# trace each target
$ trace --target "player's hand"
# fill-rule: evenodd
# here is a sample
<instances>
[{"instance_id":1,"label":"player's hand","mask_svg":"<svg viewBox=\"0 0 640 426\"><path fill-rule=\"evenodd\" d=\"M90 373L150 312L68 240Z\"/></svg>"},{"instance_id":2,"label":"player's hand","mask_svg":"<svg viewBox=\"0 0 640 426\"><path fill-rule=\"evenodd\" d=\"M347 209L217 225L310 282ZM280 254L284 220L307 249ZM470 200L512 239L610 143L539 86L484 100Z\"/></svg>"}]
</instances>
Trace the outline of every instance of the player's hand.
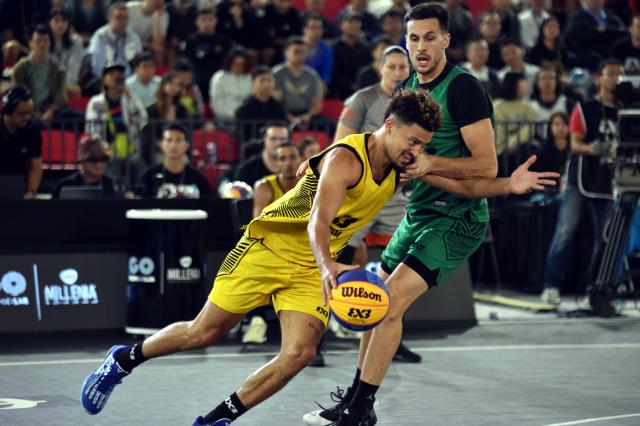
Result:
<instances>
[{"instance_id":1,"label":"player's hand","mask_svg":"<svg viewBox=\"0 0 640 426\"><path fill-rule=\"evenodd\" d=\"M535 155L532 155L512 173L509 179L509 193L520 195L529 193L535 190L544 190L546 186L555 186L560 174L555 172L532 172L528 170L535 162L537 158Z\"/></svg>"},{"instance_id":2,"label":"player's hand","mask_svg":"<svg viewBox=\"0 0 640 426\"><path fill-rule=\"evenodd\" d=\"M298 168L296 173L296 177L299 179L303 177L305 174L309 164L309 160L306 160L302 162Z\"/></svg>"},{"instance_id":3,"label":"player's hand","mask_svg":"<svg viewBox=\"0 0 640 426\"><path fill-rule=\"evenodd\" d=\"M325 307L331 298L331 290L337 286L337 277L342 273L351 270L359 268L359 265L348 265L332 261L328 264L320 267L320 271L322 280L322 302Z\"/></svg>"},{"instance_id":4,"label":"player's hand","mask_svg":"<svg viewBox=\"0 0 640 426\"><path fill-rule=\"evenodd\" d=\"M405 184L413 179L421 177L429 173L432 168L432 162L429 155L425 154L422 154L414 158L413 162L403 168L400 174L400 184Z\"/></svg>"}]
</instances>

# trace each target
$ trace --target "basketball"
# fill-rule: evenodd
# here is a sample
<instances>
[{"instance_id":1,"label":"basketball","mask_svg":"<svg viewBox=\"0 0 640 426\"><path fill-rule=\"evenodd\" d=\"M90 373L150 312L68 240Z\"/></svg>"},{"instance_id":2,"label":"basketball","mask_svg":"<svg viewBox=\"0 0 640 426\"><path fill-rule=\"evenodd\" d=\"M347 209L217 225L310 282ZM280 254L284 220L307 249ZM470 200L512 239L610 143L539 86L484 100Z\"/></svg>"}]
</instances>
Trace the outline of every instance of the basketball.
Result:
<instances>
[{"instance_id":1,"label":"basketball","mask_svg":"<svg viewBox=\"0 0 640 426\"><path fill-rule=\"evenodd\" d=\"M387 286L378 276L368 271L358 269L345 272L338 276L337 285L332 291L332 298L328 302L335 319L343 326L354 331L364 331L372 329L382 321L387 314L389 303L389 294Z\"/></svg>"}]
</instances>

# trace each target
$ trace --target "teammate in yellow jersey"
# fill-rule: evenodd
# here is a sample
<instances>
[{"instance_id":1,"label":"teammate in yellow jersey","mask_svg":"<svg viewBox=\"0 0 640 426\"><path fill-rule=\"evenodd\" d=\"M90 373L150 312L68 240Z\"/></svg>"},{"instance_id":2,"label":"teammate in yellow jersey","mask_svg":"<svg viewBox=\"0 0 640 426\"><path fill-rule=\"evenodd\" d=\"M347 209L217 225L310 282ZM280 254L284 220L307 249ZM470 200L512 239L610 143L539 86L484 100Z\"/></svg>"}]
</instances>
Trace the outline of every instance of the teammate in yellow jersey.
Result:
<instances>
[{"instance_id":1,"label":"teammate in yellow jersey","mask_svg":"<svg viewBox=\"0 0 640 426\"><path fill-rule=\"evenodd\" d=\"M249 409L257 405L278 391L314 358L317 344L325 329L328 317L327 298L338 274L355 266L340 264L334 261L353 233L372 219L395 191L398 180L396 171L412 163L423 151L440 124L441 115L439 106L433 102L425 91L400 91L389 103L382 127L372 133L352 135L334 144L310 160L306 173L293 189L263 210L262 214L251 222L235 248L230 252L219 270L211 293L199 315L192 321L174 323L134 346L112 346L101 366L87 377L82 388L82 405L89 414L99 414L116 385L143 361L184 350L208 347L237 324L247 312L272 301L281 325L282 340L279 354L248 377L238 390L227 397L210 413L195 420L194 425L227 426ZM516 175L506 179L492 179L486 186L498 187L503 192L523 193L555 182L547 179L549 174L528 172L524 165ZM481 196L473 191L487 187L460 180L459 191L466 196Z\"/></svg>"},{"instance_id":2,"label":"teammate in yellow jersey","mask_svg":"<svg viewBox=\"0 0 640 426\"><path fill-rule=\"evenodd\" d=\"M301 161L301 157L298 148L291 143L286 143L277 147L276 154L276 161L279 169L279 173L270 175L260 180L254 185L253 200L253 217L259 216L264 208L268 205L277 200L294 187L299 180L296 175L297 169Z\"/></svg>"}]
</instances>

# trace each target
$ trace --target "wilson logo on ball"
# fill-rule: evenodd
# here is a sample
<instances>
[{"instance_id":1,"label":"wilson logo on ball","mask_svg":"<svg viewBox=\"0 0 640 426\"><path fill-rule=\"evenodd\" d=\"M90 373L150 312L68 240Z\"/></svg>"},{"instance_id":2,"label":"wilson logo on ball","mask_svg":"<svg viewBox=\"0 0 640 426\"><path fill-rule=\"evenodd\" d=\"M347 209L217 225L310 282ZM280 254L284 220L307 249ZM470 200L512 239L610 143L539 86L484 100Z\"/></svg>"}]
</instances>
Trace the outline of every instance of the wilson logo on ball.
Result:
<instances>
[{"instance_id":1,"label":"wilson logo on ball","mask_svg":"<svg viewBox=\"0 0 640 426\"><path fill-rule=\"evenodd\" d=\"M343 297L347 298L351 297L369 299L381 302L383 297L379 294L371 292L367 292L363 287L351 287L343 285L341 287L341 292Z\"/></svg>"}]
</instances>

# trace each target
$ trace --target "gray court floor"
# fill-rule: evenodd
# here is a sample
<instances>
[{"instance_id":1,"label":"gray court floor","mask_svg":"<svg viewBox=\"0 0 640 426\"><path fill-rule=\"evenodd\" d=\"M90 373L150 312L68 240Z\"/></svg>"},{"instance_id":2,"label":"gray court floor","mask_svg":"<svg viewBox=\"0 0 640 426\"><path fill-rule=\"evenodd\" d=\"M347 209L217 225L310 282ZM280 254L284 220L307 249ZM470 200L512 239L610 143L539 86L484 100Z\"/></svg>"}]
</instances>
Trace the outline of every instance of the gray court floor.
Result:
<instances>
[{"instance_id":1,"label":"gray court floor","mask_svg":"<svg viewBox=\"0 0 640 426\"><path fill-rule=\"evenodd\" d=\"M422 364L393 364L379 394L378 425L572 425L577 424L614 425L640 425L640 319L634 316L618 319L569 319L509 317L509 311L499 311L499 321L482 318L483 313L502 309L482 306L479 310L480 325L468 329L408 336L407 344L423 356ZM241 353L238 344L227 342L207 350L153 360L140 367L116 389L104 411L98 416L87 416L79 405L80 386L86 374L98 365L106 349L114 343L131 343L125 335L40 338L36 341L3 338L0 348L0 425L191 425L196 415L206 413L237 388L245 377L268 360L276 352L276 344L266 344L263 352ZM306 369L278 394L242 417L234 425L302 425L301 416L316 407L314 401L329 404L329 391L350 383L354 370L356 342L331 339L328 344L327 367Z\"/></svg>"}]
</instances>

